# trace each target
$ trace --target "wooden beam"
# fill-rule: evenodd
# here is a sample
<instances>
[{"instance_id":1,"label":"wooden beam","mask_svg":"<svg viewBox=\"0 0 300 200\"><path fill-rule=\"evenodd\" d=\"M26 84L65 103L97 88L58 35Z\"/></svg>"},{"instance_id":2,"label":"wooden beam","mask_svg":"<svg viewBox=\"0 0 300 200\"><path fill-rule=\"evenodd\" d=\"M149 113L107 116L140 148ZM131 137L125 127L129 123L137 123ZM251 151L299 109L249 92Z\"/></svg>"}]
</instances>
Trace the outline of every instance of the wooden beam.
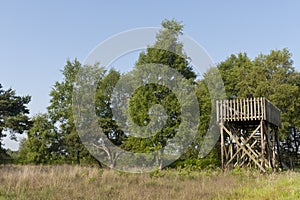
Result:
<instances>
[{"instance_id":1,"label":"wooden beam","mask_svg":"<svg viewBox=\"0 0 300 200\"><path fill-rule=\"evenodd\" d=\"M234 138L237 145L239 145L239 146L248 156L263 172L267 172L265 170L258 162L247 150L238 140L239 139L232 135L233 134L229 131L228 130L224 125L223 128L230 137Z\"/></svg>"},{"instance_id":2,"label":"wooden beam","mask_svg":"<svg viewBox=\"0 0 300 200\"><path fill-rule=\"evenodd\" d=\"M256 110L257 112L256 103L256 98L253 99L254 103L253 106L254 106L253 110L254 108L254 119L257 120L257 114Z\"/></svg>"},{"instance_id":3,"label":"wooden beam","mask_svg":"<svg viewBox=\"0 0 300 200\"><path fill-rule=\"evenodd\" d=\"M217 118L217 122L220 122L220 118L219 120L220 116L219 105L219 100L217 100L216 103L216 110Z\"/></svg>"},{"instance_id":4,"label":"wooden beam","mask_svg":"<svg viewBox=\"0 0 300 200\"><path fill-rule=\"evenodd\" d=\"M260 130L261 136L261 167L264 167L265 166L265 162L264 157L265 151L264 136L264 129L263 131L264 123L262 119L260 123L261 125L261 132Z\"/></svg>"},{"instance_id":5,"label":"wooden beam","mask_svg":"<svg viewBox=\"0 0 300 200\"><path fill-rule=\"evenodd\" d=\"M251 98L250 101L250 114L251 118L249 119L253 120L253 116L254 118L253 113L253 98Z\"/></svg>"},{"instance_id":6,"label":"wooden beam","mask_svg":"<svg viewBox=\"0 0 300 200\"><path fill-rule=\"evenodd\" d=\"M256 139L251 145L250 147L253 148L254 146L258 141ZM256 157L259 157L259 154L256 152L255 151ZM247 154L243 154L241 158L242 158Z\"/></svg>"},{"instance_id":7,"label":"wooden beam","mask_svg":"<svg viewBox=\"0 0 300 200\"><path fill-rule=\"evenodd\" d=\"M275 147L276 143L275 138L275 126L272 130L272 164L275 169L276 164L276 160Z\"/></svg>"},{"instance_id":8,"label":"wooden beam","mask_svg":"<svg viewBox=\"0 0 300 200\"><path fill-rule=\"evenodd\" d=\"M248 97L246 100L247 114L247 120L250 120L250 116L249 103L250 103Z\"/></svg>"},{"instance_id":9,"label":"wooden beam","mask_svg":"<svg viewBox=\"0 0 300 200\"><path fill-rule=\"evenodd\" d=\"M245 143L249 143L248 142L255 134L259 129L260 128L260 124L252 133L245 141ZM242 149L240 148L239 147L235 153L227 163L230 163L237 155Z\"/></svg>"},{"instance_id":10,"label":"wooden beam","mask_svg":"<svg viewBox=\"0 0 300 200\"><path fill-rule=\"evenodd\" d=\"M221 157L222 169L223 173L225 169L224 164L224 142L223 127L224 129L223 123L220 123L220 127L221 141Z\"/></svg>"}]
</instances>

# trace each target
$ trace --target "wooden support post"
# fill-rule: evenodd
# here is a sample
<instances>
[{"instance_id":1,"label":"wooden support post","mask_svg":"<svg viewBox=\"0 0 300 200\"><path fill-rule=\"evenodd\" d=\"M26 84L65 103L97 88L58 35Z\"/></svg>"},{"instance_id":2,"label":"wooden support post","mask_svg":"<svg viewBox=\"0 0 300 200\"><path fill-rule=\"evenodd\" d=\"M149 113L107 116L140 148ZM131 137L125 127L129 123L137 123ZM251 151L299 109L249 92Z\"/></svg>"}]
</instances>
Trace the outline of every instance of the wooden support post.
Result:
<instances>
[{"instance_id":1,"label":"wooden support post","mask_svg":"<svg viewBox=\"0 0 300 200\"><path fill-rule=\"evenodd\" d=\"M272 166L273 166L271 162L272 162L271 155L272 157L271 148L272 150L271 144L271 140L270 125L268 122L265 122L265 140L266 138L265 142L267 147L266 151L267 157L268 164L267 162L268 167L273 168Z\"/></svg>"},{"instance_id":2,"label":"wooden support post","mask_svg":"<svg viewBox=\"0 0 300 200\"><path fill-rule=\"evenodd\" d=\"M221 121L220 126L221 141L221 157L222 169L223 173L225 169L224 160L224 141L223 128L223 124Z\"/></svg>"},{"instance_id":3,"label":"wooden support post","mask_svg":"<svg viewBox=\"0 0 300 200\"><path fill-rule=\"evenodd\" d=\"M265 169L265 157L264 159L265 151L265 147L264 132L264 123L262 119L260 123L261 123L260 134L261 132L261 167Z\"/></svg>"},{"instance_id":4,"label":"wooden support post","mask_svg":"<svg viewBox=\"0 0 300 200\"><path fill-rule=\"evenodd\" d=\"M233 156L233 142L234 141L230 140L230 146L229 144L230 154L230 158L234 157Z\"/></svg>"},{"instance_id":5,"label":"wooden support post","mask_svg":"<svg viewBox=\"0 0 300 200\"><path fill-rule=\"evenodd\" d=\"M277 152L279 163L280 168L283 169L282 161L282 157L280 147L278 135L278 127L276 127L275 132L275 138L277 146Z\"/></svg>"},{"instance_id":6,"label":"wooden support post","mask_svg":"<svg viewBox=\"0 0 300 200\"><path fill-rule=\"evenodd\" d=\"M275 147L276 143L275 138L275 133L276 131L274 126L272 129L272 161L273 167L275 170L276 164L276 160Z\"/></svg>"}]
</instances>

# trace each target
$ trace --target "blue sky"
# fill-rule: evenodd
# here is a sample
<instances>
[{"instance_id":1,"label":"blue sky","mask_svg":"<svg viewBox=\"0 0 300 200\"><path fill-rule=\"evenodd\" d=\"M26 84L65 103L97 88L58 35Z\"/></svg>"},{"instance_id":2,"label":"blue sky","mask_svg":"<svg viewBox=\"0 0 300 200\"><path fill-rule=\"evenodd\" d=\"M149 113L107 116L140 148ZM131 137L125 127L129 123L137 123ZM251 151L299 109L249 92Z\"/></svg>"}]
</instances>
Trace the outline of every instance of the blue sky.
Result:
<instances>
[{"instance_id":1,"label":"blue sky","mask_svg":"<svg viewBox=\"0 0 300 200\"><path fill-rule=\"evenodd\" d=\"M245 52L252 58L261 53L267 53L272 49L288 48L293 54L296 69L300 72L300 1L279 1L273 0L257 1L220 1L160 1L156 0L148 1L61 1L57 0L49 1L0 1L0 82L6 89L10 87L16 90L18 94L23 95L28 94L32 96L32 101L29 106L32 115L45 111L49 103L49 93L54 83L62 79L60 70L64 67L67 59L72 60L77 57L81 63L91 50L98 44L107 38L122 31L139 27L159 27L162 20L175 18L185 24L184 32L193 38L205 48L216 64L234 53ZM17 144L6 140L6 147L17 148Z\"/></svg>"}]
</instances>

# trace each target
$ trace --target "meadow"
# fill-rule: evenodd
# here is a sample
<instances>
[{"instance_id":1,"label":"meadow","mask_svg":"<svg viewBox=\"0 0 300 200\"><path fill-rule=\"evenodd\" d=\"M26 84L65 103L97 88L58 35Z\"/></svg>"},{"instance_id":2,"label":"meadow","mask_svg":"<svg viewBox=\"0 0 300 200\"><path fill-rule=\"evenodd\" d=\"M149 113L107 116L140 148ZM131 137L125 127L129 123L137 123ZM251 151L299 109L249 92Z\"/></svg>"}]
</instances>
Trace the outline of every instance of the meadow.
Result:
<instances>
[{"instance_id":1,"label":"meadow","mask_svg":"<svg viewBox=\"0 0 300 200\"><path fill-rule=\"evenodd\" d=\"M104 200L125 199L141 199L145 200L160 199L300 199L300 173L294 172L282 172L278 173L262 174L256 171L249 171L238 169L223 173L219 170L190 171L166 170L149 173L132 174L105 169L100 169L96 167L64 165L49 166L13 165L2 165L0 168L0 200L9 199L96 199Z\"/></svg>"}]
</instances>

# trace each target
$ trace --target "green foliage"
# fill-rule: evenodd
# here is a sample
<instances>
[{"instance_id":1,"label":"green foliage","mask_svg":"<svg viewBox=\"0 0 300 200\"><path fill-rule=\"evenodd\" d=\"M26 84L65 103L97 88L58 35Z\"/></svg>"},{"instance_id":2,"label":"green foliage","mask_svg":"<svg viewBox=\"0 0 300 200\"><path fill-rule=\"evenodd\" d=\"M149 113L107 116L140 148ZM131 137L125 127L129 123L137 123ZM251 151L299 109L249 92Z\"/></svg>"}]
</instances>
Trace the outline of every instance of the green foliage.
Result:
<instances>
[{"instance_id":1,"label":"green foliage","mask_svg":"<svg viewBox=\"0 0 300 200\"><path fill-rule=\"evenodd\" d=\"M0 159L4 159L9 157L6 152L6 151L2 149L2 140L4 136L5 138L8 132L11 139L16 140L16 133L22 134L22 133L30 128L31 122L28 116L29 110L26 105L30 102L31 98L30 96L17 96L16 93L13 89L4 90L0 83Z\"/></svg>"},{"instance_id":2,"label":"green foliage","mask_svg":"<svg viewBox=\"0 0 300 200\"><path fill-rule=\"evenodd\" d=\"M243 178L245 175L245 170L242 168L238 166L239 167L235 167L230 173L233 175Z\"/></svg>"},{"instance_id":3,"label":"green foliage","mask_svg":"<svg viewBox=\"0 0 300 200\"><path fill-rule=\"evenodd\" d=\"M151 178L158 178L163 177L167 174L167 170L161 171L163 170L156 170L152 172L149 173L151 174L149 174Z\"/></svg>"},{"instance_id":4,"label":"green foliage","mask_svg":"<svg viewBox=\"0 0 300 200\"><path fill-rule=\"evenodd\" d=\"M93 163L95 160L84 147L76 131L76 128L74 122L72 107L73 87L77 74L81 66L81 64L76 59L72 62L68 60L62 72L63 76L63 81L59 82L56 82L50 94L50 104L48 108L48 112L45 114L40 114L32 118L33 125L27 133L28 139L21 141L20 147L19 160L22 163L48 164L59 163L75 163L79 164L84 163Z\"/></svg>"},{"instance_id":5,"label":"green foliage","mask_svg":"<svg viewBox=\"0 0 300 200\"><path fill-rule=\"evenodd\" d=\"M102 130L109 140L115 145L120 146L126 138L125 134L124 133L117 124L115 120L113 120L113 114L111 108L111 99L114 88L118 81L120 77L120 73L113 69L112 69L107 73L105 73L104 77L100 80L99 81L95 96L95 106L96 114L99 118L99 123L101 127Z\"/></svg>"},{"instance_id":6,"label":"green foliage","mask_svg":"<svg viewBox=\"0 0 300 200\"><path fill-rule=\"evenodd\" d=\"M142 81L144 85L136 89L130 99L129 104L128 111L134 123L139 126L137 129L129 130L130 132L139 133L141 137L129 136L122 146L125 149L132 152L142 152L140 153L151 152L161 150L167 145L169 140L175 136L178 131L178 127L182 123L181 114L181 106L179 103L178 97L167 87L160 83L160 81L165 79L169 80L173 78L168 76L168 72L164 71L166 66L175 70L191 84L195 81L196 75L192 70L187 57L183 51L183 45L178 41L178 37L182 34L183 25L174 20L166 20L162 22L162 28L156 37L156 41L154 45L148 47L145 52L141 53L134 69L131 74L127 74L127 76L138 77L156 77L155 73L159 73L152 70L158 66L162 71L156 81L149 83L146 79ZM164 110L165 117L162 115L156 116L150 114L154 112L152 109L161 108L157 106L160 105ZM143 129L139 128L142 127L151 126L151 121L158 121L161 128L157 130L155 128ZM127 78L133 82L132 85L134 85L135 78ZM161 167L160 158L157 159L158 165ZM165 124L162 124L165 118L167 116ZM186 141L183 137L181 141Z\"/></svg>"},{"instance_id":7,"label":"green foliage","mask_svg":"<svg viewBox=\"0 0 300 200\"><path fill-rule=\"evenodd\" d=\"M73 89L73 85L76 79L77 74L82 65L76 59L72 62L68 60L62 72L63 76L63 82L56 82L50 94L51 99L50 104L48 108L49 118L51 119L51 123L58 129L55 132L59 148L58 147L57 152L52 153L58 154L68 162L80 164L80 160L91 155L89 153L85 148L81 142L81 141L75 127L72 108Z\"/></svg>"},{"instance_id":8,"label":"green foliage","mask_svg":"<svg viewBox=\"0 0 300 200\"><path fill-rule=\"evenodd\" d=\"M26 157L22 158L24 163L28 163L43 164L47 164L54 163L59 157L58 153L59 147L59 138L57 138L56 130L54 126L49 119L47 115L40 114L36 116L32 119L33 125L27 133L28 139L22 142L20 146L20 154Z\"/></svg>"},{"instance_id":9,"label":"green foliage","mask_svg":"<svg viewBox=\"0 0 300 200\"><path fill-rule=\"evenodd\" d=\"M171 167L175 167L180 171L184 170L193 171L206 170L210 169L214 169L218 167L220 163L219 159L218 158L210 157L209 157L201 159L193 158L182 160L178 160L171 165Z\"/></svg>"},{"instance_id":10,"label":"green foliage","mask_svg":"<svg viewBox=\"0 0 300 200\"><path fill-rule=\"evenodd\" d=\"M15 157L16 157L13 152L8 149L9 150L4 149L0 149L0 164L4 164L13 163L15 162Z\"/></svg>"},{"instance_id":11,"label":"green foliage","mask_svg":"<svg viewBox=\"0 0 300 200\"><path fill-rule=\"evenodd\" d=\"M141 53L137 62L136 67L142 66L146 64L150 64L155 63L165 65L175 69L187 79L192 81L196 78L196 74L192 71L192 67L190 66L189 61L183 50L183 44L178 41L178 37L182 34L183 26L182 24L174 20L166 20L161 23L163 27L156 37L156 41L154 45L147 48L146 52Z\"/></svg>"},{"instance_id":12,"label":"green foliage","mask_svg":"<svg viewBox=\"0 0 300 200\"><path fill-rule=\"evenodd\" d=\"M300 113L300 86L299 81L300 76L299 72L296 72L293 66L293 62L291 58L291 53L286 49L281 50L272 50L268 55L261 54L252 60L245 54L232 55L227 59L219 64L218 67L222 76L227 93L227 97L232 98L236 98L238 97L245 98L247 94L251 94L255 97L266 97L281 110L282 127L293 126L299 126L300 121L298 117Z\"/></svg>"}]
</instances>

